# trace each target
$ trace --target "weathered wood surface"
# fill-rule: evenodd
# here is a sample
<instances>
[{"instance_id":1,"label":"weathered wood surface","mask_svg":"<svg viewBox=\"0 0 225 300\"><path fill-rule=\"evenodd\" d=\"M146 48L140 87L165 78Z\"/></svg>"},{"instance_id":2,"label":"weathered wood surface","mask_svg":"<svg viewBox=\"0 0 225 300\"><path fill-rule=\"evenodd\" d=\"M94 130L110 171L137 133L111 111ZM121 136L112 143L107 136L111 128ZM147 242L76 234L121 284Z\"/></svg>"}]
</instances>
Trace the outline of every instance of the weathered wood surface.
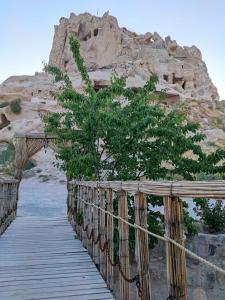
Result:
<instances>
[{"instance_id":1,"label":"weathered wood surface","mask_svg":"<svg viewBox=\"0 0 225 300\"><path fill-rule=\"evenodd\" d=\"M0 239L0 299L8 300L49 299L75 299L79 300L98 299L114 299L112 295L107 288L105 283L93 262L88 254L86 249L82 247L81 243L78 239L74 238L74 233L66 219L58 218L51 219L35 217L18 217L7 230Z\"/></svg>"},{"instance_id":2,"label":"weathered wood surface","mask_svg":"<svg viewBox=\"0 0 225 300\"><path fill-rule=\"evenodd\" d=\"M218 181L122 181L102 181L98 182L94 181L72 181L71 183L77 184L77 185L95 188L96 187L103 188L110 188L114 191L118 191L123 190L133 194L140 192L151 195L166 196L174 197L201 198L206 198L225 199L225 180L220 180Z\"/></svg>"},{"instance_id":3,"label":"weathered wood surface","mask_svg":"<svg viewBox=\"0 0 225 300\"><path fill-rule=\"evenodd\" d=\"M0 235L3 233L15 218L16 217L17 205L18 181L16 180L0 180Z\"/></svg>"}]
</instances>

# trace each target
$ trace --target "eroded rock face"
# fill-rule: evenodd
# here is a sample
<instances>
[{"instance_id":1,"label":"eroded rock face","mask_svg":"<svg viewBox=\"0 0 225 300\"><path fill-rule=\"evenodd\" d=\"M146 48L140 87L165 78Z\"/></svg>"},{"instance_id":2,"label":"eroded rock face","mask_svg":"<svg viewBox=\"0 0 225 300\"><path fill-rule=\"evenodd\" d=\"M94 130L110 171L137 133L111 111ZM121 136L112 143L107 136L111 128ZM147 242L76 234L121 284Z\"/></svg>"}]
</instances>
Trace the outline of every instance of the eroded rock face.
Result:
<instances>
[{"instance_id":1,"label":"eroded rock face","mask_svg":"<svg viewBox=\"0 0 225 300\"><path fill-rule=\"evenodd\" d=\"M45 113L51 111L59 111L61 109L54 98L54 94L58 89L57 85L53 84L50 77L43 73L38 73L33 76L13 76L9 78L0 85L0 143L3 141L8 142L12 142L15 132L41 132L44 130L44 126L42 118ZM10 108L10 102L18 98L21 100L20 104L22 109L20 113L18 114L13 113ZM1 105L3 102L5 105Z\"/></svg>"},{"instance_id":2,"label":"eroded rock face","mask_svg":"<svg viewBox=\"0 0 225 300\"><path fill-rule=\"evenodd\" d=\"M62 68L68 72L76 90L82 91L84 87L80 76L76 69L69 48L68 41L69 33L78 36L81 41L81 52L88 66L90 78L93 80L96 90L109 84L111 74L114 69L119 73L128 75L127 86L134 87L143 86L151 73L157 73L160 78L160 83L157 87L158 91L167 86L167 97L165 102L170 105L174 105L185 112L191 121L200 123L202 132L206 134L207 138L203 145L214 149L216 147L225 148L225 101L213 101L219 96L208 75L206 66L202 60L200 51L195 47L181 47L168 37L164 40L156 33L152 34L138 35L118 26L117 20L113 17L106 14L101 18L96 17L86 14L76 16L72 13L69 19L62 18L57 26L50 58L50 63ZM0 141L6 141L11 142L15 132L38 132L43 131L43 126L42 116L49 111L58 111L62 110L54 98L59 89L59 84L54 84L51 77L44 73L37 73L33 76L11 76L0 85ZM5 102L9 102L20 97L22 109L20 114L15 114L11 112L9 105L1 105Z\"/></svg>"},{"instance_id":3,"label":"eroded rock face","mask_svg":"<svg viewBox=\"0 0 225 300\"><path fill-rule=\"evenodd\" d=\"M101 17L97 17L87 13L76 16L73 12L69 18L61 18L59 24L55 28L55 32L52 49L50 54L49 63L67 71L68 73L73 74L77 71L69 47L69 37L71 34L79 38L81 45L81 53L84 58L90 72L101 72L97 80L104 80L110 77L112 70L116 70L120 74L126 74L132 82L144 82L148 79L150 74L158 74L160 81L160 86L168 89L179 94L181 98L190 98L210 100L218 99L219 95L208 74L206 65L202 60L201 51L196 47L183 47L178 45L176 41L172 40L169 36L164 39L157 33L149 33L139 35L124 28L120 28L115 17L105 14Z\"/></svg>"}]
</instances>

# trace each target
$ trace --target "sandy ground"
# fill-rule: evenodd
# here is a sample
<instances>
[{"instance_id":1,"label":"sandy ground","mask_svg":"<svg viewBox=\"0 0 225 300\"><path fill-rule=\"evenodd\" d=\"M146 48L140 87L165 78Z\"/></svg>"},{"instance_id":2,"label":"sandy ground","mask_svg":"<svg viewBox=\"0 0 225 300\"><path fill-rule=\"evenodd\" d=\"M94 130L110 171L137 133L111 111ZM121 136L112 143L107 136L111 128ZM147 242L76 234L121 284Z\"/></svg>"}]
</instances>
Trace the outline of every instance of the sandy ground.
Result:
<instances>
[{"instance_id":1,"label":"sandy ground","mask_svg":"<svg viewBox=\"0 0 225 300\"><path fill-rule=\"evenodd\" d=\"M24 179L21 184L20 189L19 195L19 199L18 216L38 216L45 217L66 216L66 202L67 192L65 183L60 183L56 181L44 182L40 182L38 178L34 177L35 178Z\"/></svg>"},{"instance_id":2,"label":"sandy ground","mask_svg":"<svg viewBox=\"0 0 225 300\"><path fill-rule=\"evenodd\" d=\"M45 154L44 150L40 151L34 158L37 163L37 167L31 170L24 172L24 177L20 185L19 198L18 216L34 216L51 217L66 216L66 200L67 196L66 181L65 174L53 166L54 160L54 152L50 148Z\"/></svg>"}]
</instances>

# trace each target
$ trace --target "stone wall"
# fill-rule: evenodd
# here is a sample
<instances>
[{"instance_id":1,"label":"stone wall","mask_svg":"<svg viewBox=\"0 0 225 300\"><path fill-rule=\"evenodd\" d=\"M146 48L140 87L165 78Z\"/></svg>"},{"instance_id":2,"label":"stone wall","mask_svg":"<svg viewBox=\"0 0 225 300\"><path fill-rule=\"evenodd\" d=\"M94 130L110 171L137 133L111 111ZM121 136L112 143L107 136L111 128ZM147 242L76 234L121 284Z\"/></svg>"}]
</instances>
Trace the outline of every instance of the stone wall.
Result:
<instances>
[{"instance_id":1,"label":"stone wall","mask_svg":"<svg viewBox=\"0 0 225 300\"><path fill-rule=\"evenodd\" d=\"M190 256L186 256L187 258L188 291L189 300L209 300L213 299L218 300L225 300L225 277L204 264L195 259L190 258ZM220 267L225 269L225 234L220 234L216 235L199 233L198 235L192 238L188 238L185 246L201 257L202 257ZM163 300L168 297L166 276L166 270L165 247L164 243L159 243L150 254L151 258L151 266L153 294L153 300Z\"/></svg>"}]
</instances>

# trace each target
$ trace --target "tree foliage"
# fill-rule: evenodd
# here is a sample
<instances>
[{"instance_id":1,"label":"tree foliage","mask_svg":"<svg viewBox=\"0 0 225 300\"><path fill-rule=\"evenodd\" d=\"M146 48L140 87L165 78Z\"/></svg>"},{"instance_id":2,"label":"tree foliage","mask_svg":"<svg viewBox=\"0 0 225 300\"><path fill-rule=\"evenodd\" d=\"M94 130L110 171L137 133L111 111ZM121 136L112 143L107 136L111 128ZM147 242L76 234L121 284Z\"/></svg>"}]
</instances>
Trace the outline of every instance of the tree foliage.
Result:
<instances>
[{"instance_id":1,"label":"tree foliage","mask_svg":"<svg viewBox=\"0 0 225 300\"><path fill-rule=\"evenodd\" d=\"M80 54L80 45L78 40L70 36L70 47L76 64L84 84L84 92L80 93L73 88L71 80L67 74L55 67L46 65L45 70L53 75L56 81L63 81L63 86L58 96L58 100L64 111L55 113L50 113L45 117L46 131L56 135L58 139L59 149L58 158L63 161L62 168L71 178L98 180L104 179L137 180L143 177L151 180L182 178L194 181L196 175L200 172L207 174L212 174L224 172L224 165L217 165L225 156L225 152L221 150L206 155L199 144L206 137L199 130L199 125L187 122L185 115L177 111L165 109L160 103L161 95L156 94L156 85L159 78L153 74L142 88L126 88L126 77L114 73L111 78L111 83L108 87L96 91L90 78L84 61Z\"/></svg>"},{"instance_id":2,"label":"tree foliage","mask_svg":"<svg viewBox=\"0 0 225 300\"><path fill-rule=\"evenodd\" d=\"M218 150L211 154L204 153L199 143L205 139L204 135L200 133L198 124L188 123L184 115L176 111L168 111L160 106L160 98L155 92L158 79L155 75L151 76L143 88L126 88L126 77L113 73L109 87L95 91L94 86L89 76L83 59L80 55L80 44L76 38L70 36L70 46L79 71L85 86L85 93L80 93L75 90L67 74L53 66L45 66L45 70L54 75L56 81L64 81L63 88L58 97L59 102L66 111L59 113L50 113L45 118L46 130L57 135L59 141L60 149L58 156L63 162L62 168L72 177L87 179L138 179L144 176L148 179L171 179L178 175L190 180L195 179L195 175L201 171L207 174L224 172L224 165L217 166L218 162L225 157L224 151ZM185 154L188 153L194 154L194 158Z\"/></svg>"},{"instance_id":3,"label":"tree foliage","mask_svg":"<svg viewBox=\"0 0 225 300\"><path fill-rule=\"evenodd\" d=\"M224 233L225 231L225 208L224 203L220 200L213 200L205 199L199 198L201 199L194 199L195 205L196 203L196 207L195 209L197 214L203 222L203 223L207 230L211 233Z\"/></svg>"}]
</instances>

